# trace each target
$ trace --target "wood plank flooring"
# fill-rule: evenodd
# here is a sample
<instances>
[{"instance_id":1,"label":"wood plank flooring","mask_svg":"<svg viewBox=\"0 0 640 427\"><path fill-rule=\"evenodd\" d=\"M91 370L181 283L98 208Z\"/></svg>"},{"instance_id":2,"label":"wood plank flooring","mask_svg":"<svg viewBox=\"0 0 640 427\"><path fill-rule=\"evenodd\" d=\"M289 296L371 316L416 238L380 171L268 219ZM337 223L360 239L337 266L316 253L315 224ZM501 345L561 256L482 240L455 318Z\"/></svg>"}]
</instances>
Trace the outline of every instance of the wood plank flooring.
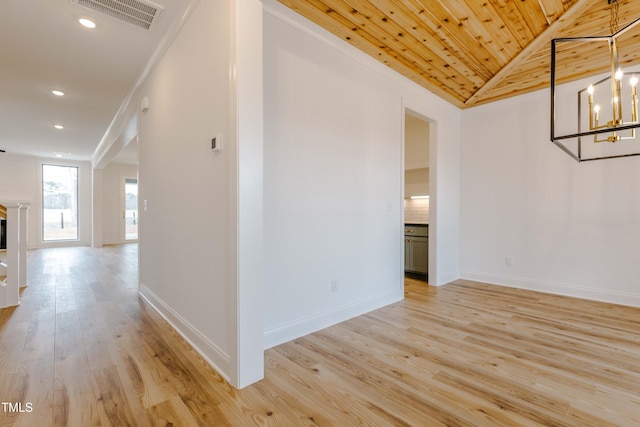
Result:
<instances>
[{"instance_id":1,"label":"wood plank flooring","mask_svg":"<svg viewBox=\"0 0 640 427\"><path fill-rule=\"evenodd\" d=\"M406 278L406 300L265 351L265 380L239 391L232 388L214 371L137 295L137 244L97 248L67 248L30 251L29 287L23 290L19 307L0 310L0 402L0 425L5 426L506 426L640 426L640 309L606 304L463 281L437 288Z\"/></svg>"}]
</instances>

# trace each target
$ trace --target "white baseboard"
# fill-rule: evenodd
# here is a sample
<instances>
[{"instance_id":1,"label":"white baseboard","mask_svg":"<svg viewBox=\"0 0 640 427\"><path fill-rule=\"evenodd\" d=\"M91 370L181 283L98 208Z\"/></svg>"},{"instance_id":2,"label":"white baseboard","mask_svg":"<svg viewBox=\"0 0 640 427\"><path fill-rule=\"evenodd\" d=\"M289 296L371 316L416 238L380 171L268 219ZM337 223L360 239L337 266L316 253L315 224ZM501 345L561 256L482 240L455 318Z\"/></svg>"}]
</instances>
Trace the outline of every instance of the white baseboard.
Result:
<instances>
[{"instance_id":1,"label":"white baseboard","mask_svg":"<svg viewBox=\"0 0 640 427\"><path fill-rule=\"evenodd\" d=\"M627 293L595 288L591 288L556 282L536 280L527 278L469 271L461 272L461 278L476 281L492 284L517 288L553 294L617 304L636 307L640 307L640 294Z\"/></svg>"},{"instance_id":2,"label":"white baseboard","mask_svg":"<svg viewBox=\"0 0 640 427\"><path fill-rule=\"evenodd\" d=\"M265 349L267 349L328 327L341 322L404 299L404 293L402 289L398 289L362 299L356 302L333 308L329 310L266 330L265 329L264 338Z\"/></svg>"},{"instance_id":3,"label":"white baseboard","mask_svg":"<svg viewBox=\"0 0 640 427\"><path fill-rule=\"evenodd\" d=\"M139 289L139 295L147 301L212 367L228 382L230 382L229 374L231 369L230 357L209 340L170 307L148 288L144 284L140 284Z\"/></svg>"}]
</instances>

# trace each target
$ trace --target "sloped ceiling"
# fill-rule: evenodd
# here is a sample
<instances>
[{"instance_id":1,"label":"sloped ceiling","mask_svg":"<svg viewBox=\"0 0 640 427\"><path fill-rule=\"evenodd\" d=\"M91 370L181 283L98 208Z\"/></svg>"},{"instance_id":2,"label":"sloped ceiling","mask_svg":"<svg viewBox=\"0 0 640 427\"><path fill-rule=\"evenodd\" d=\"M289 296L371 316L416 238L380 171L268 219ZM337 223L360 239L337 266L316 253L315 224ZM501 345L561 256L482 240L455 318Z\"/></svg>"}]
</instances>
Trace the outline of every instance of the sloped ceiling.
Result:
<instances>
[{"instance_id":1,"label":"sloped ceiling","mask_svg":"<svg viewBox=\"0 0 640 427\"><path fill-rule=\"evenodd\" d=\"M465 108L548 87L550 83L550 40L555 38L611 35L611 12L608 0L278 0L283 4L458 107ZM582 46L574 50L558 72L559 80L567 81L607 71L608 62L605 55L595 62L593 48ZM618 0L619 27L622 28L640 16L640 1ZM639 63L640 49L628 49L622 65ZM624 47L632 47L640 35L640 25L634 34L630 34Z\"/></svg>"}]
</instances>

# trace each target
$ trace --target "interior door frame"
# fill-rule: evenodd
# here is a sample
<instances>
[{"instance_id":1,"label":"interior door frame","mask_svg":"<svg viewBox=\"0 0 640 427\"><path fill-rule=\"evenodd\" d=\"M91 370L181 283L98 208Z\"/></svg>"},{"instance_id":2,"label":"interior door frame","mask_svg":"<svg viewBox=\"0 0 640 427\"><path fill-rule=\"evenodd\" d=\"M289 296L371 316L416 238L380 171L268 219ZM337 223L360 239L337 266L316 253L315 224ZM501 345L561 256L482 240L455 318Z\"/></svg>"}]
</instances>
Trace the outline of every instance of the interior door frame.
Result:
<instances>
[{"instance_id":1,"label":"interior door frame","mask_svg":"<svg viewBox=\"0 0 640 427\"><path fill-rule=\"evenodd\" d=\"M429 255L428 262L428 284L437 286L436 274L437 260L436 244L437 230L437 216L436 212L437 200L437 162L436 141L437 121L426 116L420 109L403 102L402 109L402 197L402 220L403 240L404 238L404 220L405 216L404 207L405 174L404 170L405 162L405 145L406 141L405 128L406 124L405 122L408 111L413 116L425 121L429 124L429 136L427 142L429 146L429 230L428 251Z\"/></svg>"}]
</instances>

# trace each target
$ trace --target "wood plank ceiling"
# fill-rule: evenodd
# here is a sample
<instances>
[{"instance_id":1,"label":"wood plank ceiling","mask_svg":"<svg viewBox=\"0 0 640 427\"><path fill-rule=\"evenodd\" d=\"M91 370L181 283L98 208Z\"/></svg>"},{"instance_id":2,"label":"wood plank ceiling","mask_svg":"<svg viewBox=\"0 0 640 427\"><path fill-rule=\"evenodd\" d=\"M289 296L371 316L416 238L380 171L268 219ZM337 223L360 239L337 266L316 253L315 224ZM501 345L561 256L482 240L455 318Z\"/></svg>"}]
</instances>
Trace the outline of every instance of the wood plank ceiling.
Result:
<instances>
[{"instance_id":1,"label":"wood plank ceiling","mask_svg":"<svg viewBox=\"0 0 640 427\"><path fill-rule=\"evenodd\" d=\"M550 83L550 41L554 38L611 35L611 10L607 0L278 0L283 4L446 100L461 108L469 107L548 87ZM583 45L572 50L557 69L559 80L568 81L607 71L607 55L598 55L602 60L595 60L593 46ZM632 49L640 36L640 24L632 30L621 46L623 65L640 63L640 49ZM640 17L640 0L618 0L619 29Z\"/></svg>"}]
</instances>

